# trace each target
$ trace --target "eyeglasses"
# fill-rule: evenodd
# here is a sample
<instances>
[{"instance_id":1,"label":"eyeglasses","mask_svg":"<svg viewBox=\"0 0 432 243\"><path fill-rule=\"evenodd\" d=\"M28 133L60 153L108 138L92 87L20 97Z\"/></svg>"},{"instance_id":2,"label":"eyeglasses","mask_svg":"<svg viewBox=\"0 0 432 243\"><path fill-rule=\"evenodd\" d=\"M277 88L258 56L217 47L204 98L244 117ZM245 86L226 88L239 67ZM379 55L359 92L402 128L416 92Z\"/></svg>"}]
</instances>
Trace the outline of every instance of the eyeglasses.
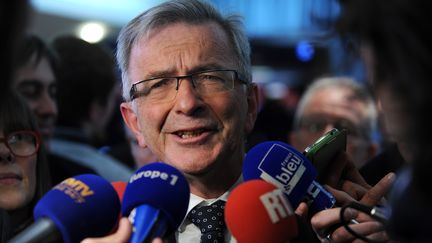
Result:
<instances>
[{"instance_id":1,"label":"eyeglasses","mask_svg":"<svg viewBox=\"0 0 432 243\"><path fill-rule=\"evenodd\" d=\"M249 83L243 80L235 70L207 70L209 71L204 71L182 76L168 77L157 77L139 81L133 84L130 91L131 100L140 97L150 101L157 102L171 101L175 98L179 87L180 79L190 79L194 88L195 88L200 95L206 96L233 90L236 79L237 80L244 84Z\"/></svg>"},{"instance_id":2,"label":"eyeglasses","mask_svg":"<svg viewBox=\"0 0 432 243\"><path fill-rule=\"evenodd\" d=\"M303 118L300 122L300 128L304 129L310 133L322 133L329 125L340 130L344 129L347 130L347 134L353 137L367 138L369 136L363 130L362 128L356 127L356 125L351 122L347 120L342 119L338 120L327 119L322 117L317 117L307 117Z\"/></svg>"},{"instance_id":3,"label":"eyeglasses","mask_svg":"<svg viewBox=\"0 0 432 243\"><path fill-rule=\"evenodd\" d=\"M26 130L22 131L17 131L10 133L4 138L0 138L0 143L4 143L9 150L10 150L12 154L18 157L27 157L33 155L38 151L40 144L40 139L38 133L31 131Z\"/></svg>"},{"instance_id":4,"label":"eyeglasses","mask_svg":"<svg viewBox=\"0 0 432 243\"><path fill-rule=\"evenodd\" d=\"M367 222L373 221L380 225L384 229L390 217L391 211L388 207L373 207L369 206L356 202L351 202L341 208L340 215L340 220L342 224L348 232L350 232L353 236L366 242L378 243L379 242L386 242L370 238L361 233L357 228L355 223L352 222L362 222L369 221ZM358 215L356 220L346 216L347 215L347 210L351 210L354 214L351 215Z\"/></svg>"}]
</instances>

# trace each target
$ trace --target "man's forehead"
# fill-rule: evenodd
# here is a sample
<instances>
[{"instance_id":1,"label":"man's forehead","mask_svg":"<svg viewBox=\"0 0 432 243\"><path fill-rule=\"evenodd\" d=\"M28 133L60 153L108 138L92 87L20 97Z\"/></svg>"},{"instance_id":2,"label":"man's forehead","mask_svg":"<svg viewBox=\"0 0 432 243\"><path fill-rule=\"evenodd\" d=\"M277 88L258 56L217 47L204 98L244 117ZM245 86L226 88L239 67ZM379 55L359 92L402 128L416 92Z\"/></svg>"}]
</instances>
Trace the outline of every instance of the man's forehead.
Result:
<instances>
[{"instance_id":1,"label":"man's forehead","mask_svg":"<svg viewBox=\"0 0 432 243\"><path fill-rule=\"evenodd\" d=\"M350 120L356 123L360 122L359 118L360 119L364 119L367 115L367 107L365 103L360 101L357 99L349 99L348 97L339 97L322 97L318 99L313 99L306 108L304 112L304 115L316 114L320 116L326 116L335 118L342 117L346 119Z\"/></svg>"},{"instance_id":2,"label":"man's forehead","mask_svg":"<svg viewBox=\"0 0 432 243\"><path fill-rule=\"evenodd\" d=\"M146 75L148 79L149 74L164 72L171 75L180 74L175 72L181 70L181 71L192 72L196 69L201 69L206 66L217 68L234 68L234 53L230 47L226 35L219 33L223 29L216 30L212 28L215 23L209 23L198 25L194 25L182 23L176 23L175 26L167 26L160 29L152 34L144 36L132 46L130 58L130 68L140 70L140 75ZM131 77L141 79L144 77Z\"/></svg>"}]
</instances>

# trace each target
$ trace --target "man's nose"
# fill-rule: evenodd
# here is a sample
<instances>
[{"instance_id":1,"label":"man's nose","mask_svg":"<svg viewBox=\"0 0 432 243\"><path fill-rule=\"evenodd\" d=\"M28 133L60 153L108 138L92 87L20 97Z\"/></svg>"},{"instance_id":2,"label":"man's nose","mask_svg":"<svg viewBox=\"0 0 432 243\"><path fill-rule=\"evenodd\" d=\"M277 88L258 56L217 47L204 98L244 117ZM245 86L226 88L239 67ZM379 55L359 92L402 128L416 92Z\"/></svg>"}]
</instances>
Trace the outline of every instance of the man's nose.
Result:
<instances>
[{"instance_id":1,"label":"man's nose","mask_svg":"<svg viewBox=\"0 0 432 243\"><path fill-rule=\"evenodd\" d=\"M324 134L328 132L334 128L336 127L334 123L330 123L330 122L326 124L324 128L323 133Z\"/></svg>"},{"instance_id":2,"label":"man's nose","mask_svg":"<svg viewBox=\"0 0 432 243\"><path fill-rule=\"evenodd\" d=\"M50 115L56 116L58 112L57 105L56 101L50 96L48 92L44 92L39 98L38 103L38 112L39 114Z\"/></svg>"},{"instance_id":3,"label":"man's nose","mask_svg":"<svg viewBox=\"0 0 432 243\"><path fill-rule=\"evenodd\" d=\"M199 108L203 106L203 101L198 91L193 83L192 79L188 78L184 78L177 81L179 82L175 100L175 108L177 112L182 113L189 115L193 113Z\"/></svg>"}]
</instances>

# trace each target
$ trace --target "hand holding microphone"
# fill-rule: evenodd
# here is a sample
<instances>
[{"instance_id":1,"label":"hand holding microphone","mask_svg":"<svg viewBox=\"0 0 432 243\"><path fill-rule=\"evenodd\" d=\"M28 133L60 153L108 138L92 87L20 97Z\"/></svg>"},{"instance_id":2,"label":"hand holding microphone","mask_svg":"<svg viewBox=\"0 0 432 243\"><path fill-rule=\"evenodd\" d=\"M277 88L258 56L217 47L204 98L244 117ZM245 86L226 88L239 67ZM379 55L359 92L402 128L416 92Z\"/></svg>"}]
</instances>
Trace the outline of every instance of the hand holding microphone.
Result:
<instances>
[{"instance_id":1,"label":"hand holding microphone","mask_svg":"<svg viewBox=\"0 0 432 243\"><path fill-rule=\"evenodd\" d=\"M173 233L179 226L183 220L186 214L188 206L190 194L189 186L186 179L180 171L173 167L164 163L156 162L144 166L137 170L132 177L131 177L124 193L122 208L122 214L130 219L133 226L133 232L130 242L137 243L148 242L157 237L161 237Z\"/></svg>"},{"instance_id":2,"label":"hand holding microphone","mask_svg":"<svg viewBox=\"0 0 432 243\"><path fill-rule=\"evenodd\" d=\"M335 203L335 198L320 185L315 179L317 176L317 172L308 159L301 153L291 146L285 143L277 141L270 141L261 143L252 148L247 154L244 160L243 167L243 176L245 180L258 179L264 180L282 189L293 207L297 207L301 201L306 199L310 206L310 211L314 213L324 209L333 207Z\"/></svg>"}]
</instances>

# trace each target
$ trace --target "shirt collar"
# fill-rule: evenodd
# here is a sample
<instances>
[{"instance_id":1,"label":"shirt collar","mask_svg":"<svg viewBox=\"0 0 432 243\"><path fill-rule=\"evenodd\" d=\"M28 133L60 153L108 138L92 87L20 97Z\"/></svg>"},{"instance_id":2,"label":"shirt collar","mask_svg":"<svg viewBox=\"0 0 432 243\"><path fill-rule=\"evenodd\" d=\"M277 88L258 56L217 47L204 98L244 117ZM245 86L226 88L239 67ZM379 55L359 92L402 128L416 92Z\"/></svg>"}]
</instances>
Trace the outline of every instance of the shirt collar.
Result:
<instances>
[{"instance_id":1,"label":"shirt collar","mask_svg":"<svg viewBox=\"0 0 432 243\"><path fill-rule=\"evenodd\" d=\"M186 218L186 217L191 210L197 205L206 206L210 205L219 200L225 201L226 202L228 198L230 192L238 185L243 182L243 177L241 174L240 176L237 180L227 191L217 198L209 199L205 199L191 193L188 208L186 215L178 229L180 232L184 231L185 226L190 223Z\"/></svg>"}]
</instances>

